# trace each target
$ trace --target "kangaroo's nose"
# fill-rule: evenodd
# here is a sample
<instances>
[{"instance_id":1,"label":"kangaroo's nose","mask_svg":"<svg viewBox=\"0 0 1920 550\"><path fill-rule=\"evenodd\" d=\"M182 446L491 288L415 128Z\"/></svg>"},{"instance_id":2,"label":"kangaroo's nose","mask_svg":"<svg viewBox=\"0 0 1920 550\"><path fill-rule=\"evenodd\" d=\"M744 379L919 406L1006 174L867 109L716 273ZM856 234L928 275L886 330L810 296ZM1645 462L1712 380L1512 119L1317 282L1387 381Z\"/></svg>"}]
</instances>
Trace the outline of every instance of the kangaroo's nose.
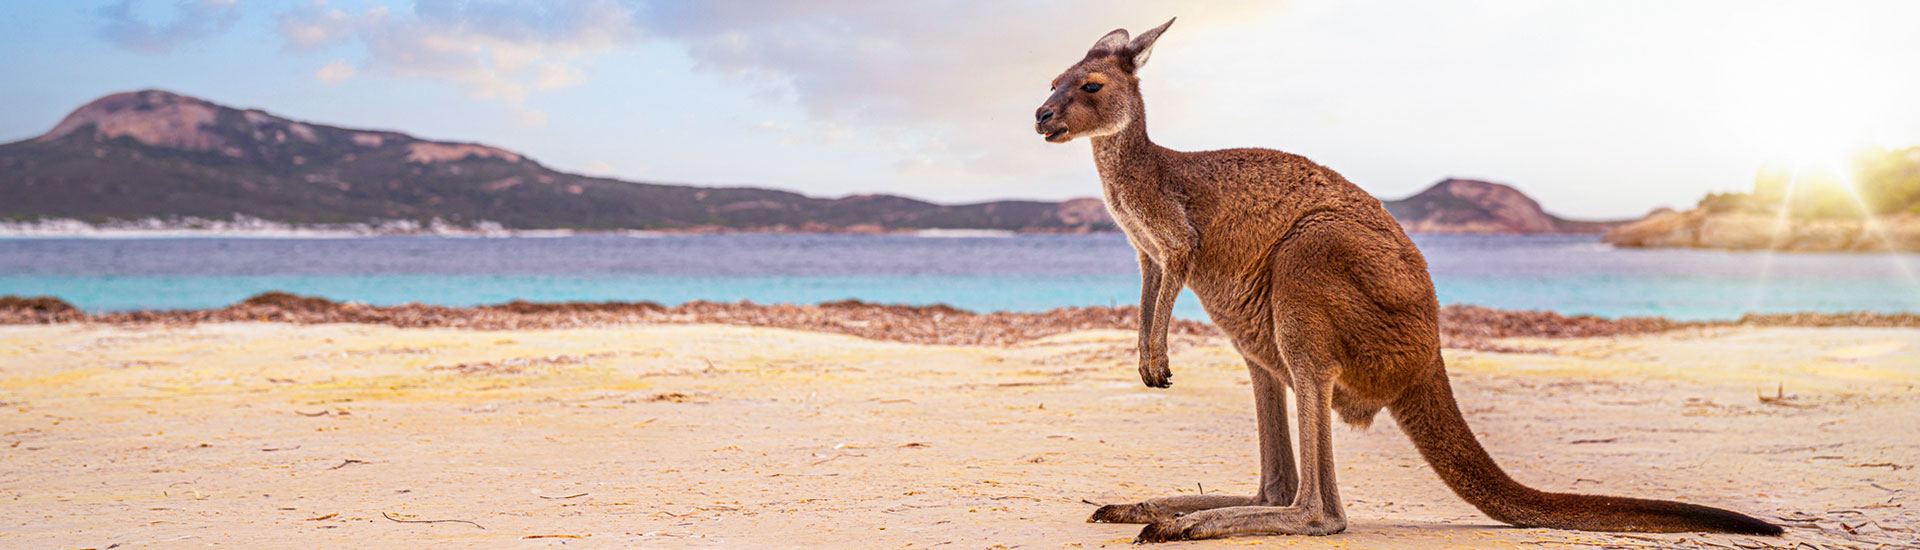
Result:
<instances>
[{"instance_id":1,"label":"kangaroo's nose","mask_svg":"<svg viewBox=\"0 0 1920 550\"><path fill-rule=\"evenodd\" d=\"M1037 121L1041 123L1049 122L1054 116L1054 111L1050 109L1044 109L1037 114Z\"/></svg>"}]
</instances>

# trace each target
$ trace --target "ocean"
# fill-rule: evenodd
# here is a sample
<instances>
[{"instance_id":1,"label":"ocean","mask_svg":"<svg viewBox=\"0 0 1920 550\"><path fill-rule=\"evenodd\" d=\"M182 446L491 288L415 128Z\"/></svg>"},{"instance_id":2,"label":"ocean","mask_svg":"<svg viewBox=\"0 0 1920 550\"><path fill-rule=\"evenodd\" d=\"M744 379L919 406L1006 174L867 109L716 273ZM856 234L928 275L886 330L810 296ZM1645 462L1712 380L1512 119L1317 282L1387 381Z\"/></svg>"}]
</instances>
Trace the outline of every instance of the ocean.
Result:
<instances>
[{"instance_id":1,"label":"ocean","mask_svg":"<svg viewBox=\"0 0 1920 550\"><path fill-rule=\"evenodd\" d=\"M949 305L975 311L1039 311L1062 306L1126 305L1138 300L1138 274L1132 249L1121 235L983 235L966 233L913 235L734 234L720 235L590 235L492 238L427 236L320 238L179 237L171 238L0 238L0 295L53 295L89 311L222 307L263 291L276 290L384 305L414 302L461 306L512 301L650 301L673 305L693 300L807 304L851 298L870 302ZM1659 315L1682 320L1734 319L1747 312L1847 311L1920 312L1920 254L1802 253L1783 254L1685 249L1615 249L1588 235L1415 236L1430 265L1440 302L1610 317ZM1181 318L1206 319L1190 292L1175 310Z\"/></svg>"}]
</instances>

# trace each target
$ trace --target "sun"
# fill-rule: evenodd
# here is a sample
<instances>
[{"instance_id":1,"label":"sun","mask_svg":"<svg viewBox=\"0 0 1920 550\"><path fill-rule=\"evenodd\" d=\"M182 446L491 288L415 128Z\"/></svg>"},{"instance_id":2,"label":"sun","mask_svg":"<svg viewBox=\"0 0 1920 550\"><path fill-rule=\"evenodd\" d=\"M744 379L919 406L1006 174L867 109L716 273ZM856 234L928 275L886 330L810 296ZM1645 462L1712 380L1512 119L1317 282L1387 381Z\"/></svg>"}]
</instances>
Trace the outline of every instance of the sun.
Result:
<instances>
[{"instance_id":1,"label":"sun","mask_svg":"<svg viewBox=\"0 0 1920 550\"><path fill-rule=\"evenodd\" d=\"M1889 135L1886 115L1900 105L1894 91L1899 89L1883 52L1862 43L1844 26L1795 25L1769 26L1771 31L1722 47L1719 62L1719 108L1737 140L1762 160L1816 169L1845 165L1855 152L1881 143Z\"/></svg>"}]
</instances>

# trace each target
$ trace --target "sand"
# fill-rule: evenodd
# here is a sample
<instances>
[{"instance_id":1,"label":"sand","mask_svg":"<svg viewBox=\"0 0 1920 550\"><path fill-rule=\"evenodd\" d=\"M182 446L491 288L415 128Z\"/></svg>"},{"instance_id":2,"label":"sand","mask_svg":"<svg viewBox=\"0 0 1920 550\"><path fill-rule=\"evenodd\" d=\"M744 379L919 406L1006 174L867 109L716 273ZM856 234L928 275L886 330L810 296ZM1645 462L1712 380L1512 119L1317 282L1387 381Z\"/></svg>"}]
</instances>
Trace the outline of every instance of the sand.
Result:
<instances>
[{"instance_id":1,"label":"sand","mask_svg":"<svg viewBox=\"0 0 1920 550\"><path fill-rule=\"evenodd\" d=\"M659 547L1123 548L1140 527L1082 522L1095 505L1198 491L1249 493L1258 480L1250 392L1243 364L1220 339L1189 335L1175 341L1173 389L1156 391L1139 385L1127 330L1078 331L1005 346L943 346L867 340L847 335L722 325L671 325L529 330L469 330L348 324L218 323L191 325L70 323L0 328L0 548L284 547ZM1440 485L1388 417L1364 431L1340 428L1334 436L1350 529L1332 537L1263 536L1174 544L1178 547L1541 548L1913 547L1920 544L1920 389L1920 330L1908 328L1787 328L1719 327L1610 338L1500 340L1497 351L1448 350L1456 391L1476 432L1516 478L1540 488L1676 499L1745 511L1789 526L1784 538L1687 534L1626 536L1503 527L1479 514Z\"/></svg>"}]
</instances>

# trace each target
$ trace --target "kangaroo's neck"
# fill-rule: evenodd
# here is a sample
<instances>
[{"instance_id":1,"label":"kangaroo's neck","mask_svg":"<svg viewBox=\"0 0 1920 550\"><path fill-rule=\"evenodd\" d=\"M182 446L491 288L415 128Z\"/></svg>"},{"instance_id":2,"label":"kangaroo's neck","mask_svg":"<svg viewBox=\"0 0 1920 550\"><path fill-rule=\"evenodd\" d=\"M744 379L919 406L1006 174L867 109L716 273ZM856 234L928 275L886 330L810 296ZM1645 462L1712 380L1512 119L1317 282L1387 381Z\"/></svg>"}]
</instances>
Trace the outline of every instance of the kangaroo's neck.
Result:
<instances>
[{"instance_id":1,"label":"kangaroo's neck","mask_svg":"<svg viewBox=\"0 0 1920 550\"><path fill-rule=\"evenodd\" d=\"M1136 106L1130 114L1128 123L1115 132L1091 138L1096 165L1104 185L1110 188L1139 188L1153 185L1158 177L1158 147L1148 138L1144 109Z\"/></svg>"}]
</instances>

